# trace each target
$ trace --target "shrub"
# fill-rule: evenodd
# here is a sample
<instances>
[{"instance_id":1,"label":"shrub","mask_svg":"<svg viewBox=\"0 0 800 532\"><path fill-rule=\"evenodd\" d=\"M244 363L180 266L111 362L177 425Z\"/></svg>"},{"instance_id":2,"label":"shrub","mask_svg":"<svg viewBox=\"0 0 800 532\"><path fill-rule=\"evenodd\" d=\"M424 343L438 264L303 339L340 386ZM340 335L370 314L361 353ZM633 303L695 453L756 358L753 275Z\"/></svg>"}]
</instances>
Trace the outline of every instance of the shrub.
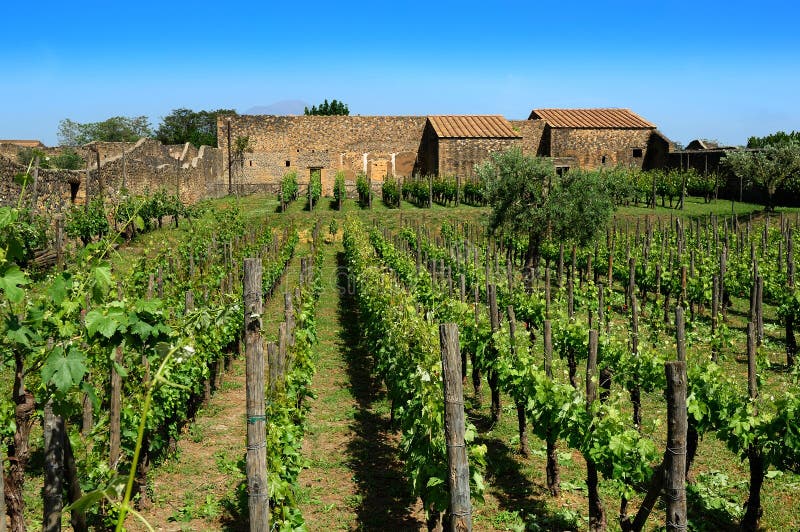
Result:
<instances>
[{"instance_id":1,"label":"shrub","mask_svg":"<svg viewBox=\"0 0 800 532\"><path fill-rule=\"evenodd\" d=\"M79 170L85 166L85 160L73 149L67 148L59 155L54 157L51 161L53 167L61 169L72 170Z\"/></svg>"},{"instance_id":2,"label":"shrub","mask_svg":"<svg viewBox=\"0 0 800 532\"><path fill-rule=\"evenodd\" d=\"M337 204L337 208L341 210L346 194L345 175L343 171L338 171L335 176L334 191L334 198Z\"/></svg>"},{"instance_id":3,"label":"shrub","mask_svg":"<svg viewBox=\"0 0 800 532\"><path fill-rule=\"evenodd\" d=\"M357 177L356 182L356 186L359 198L359 202L362 207L368 206L371 192L370 189L369 182L366 175L360 172Z\"/></svg>"},{"instance_id":4,"label":"shrub","mask_svg":"<svg viewBox=\"0 0 800 532\"><path fill-rule=\"evenodd\" d=\"M75 205L70 209L65 222L65 232L71 237L76 238L80 238L84 245L88 245L94 237L101 237L109 232L109 225L101 198L97 197L90 201L88 207Z\"/></svg>"},{"instance_id":5,"label":"shrub","mask_svg":"<svg viewBox=\"0 0 800 532\"><path fill-rule=\"evenodd\" d=\"M296 172L292 171L286 173L283 177L281 183L281 187L280 198L283 211L286 205L297 198L298 192L298 184Z\"/></svg>"},{"instance_id":6,"label":"shrub","mask_svg":"<svg viewBox=\"0 0 800 532\"><path fill-rule=\"evenodd\" d=\"M308 190L309 210L313 210L314 206L316 206L321 196L322 191L321 176L320 172L311 172Z\"/></svg>"},{"instance_id":7,"label":"shrub","mask_svg":"<svg viewBox=\"0 0 800 532\"><path fill-rule=\"evenodd\" d=\"M382 198L387 207L394 208L399 207L400 199L400 188L398 182L393 178L387 177L382 186Z\"/></svg>"}]
</instances>

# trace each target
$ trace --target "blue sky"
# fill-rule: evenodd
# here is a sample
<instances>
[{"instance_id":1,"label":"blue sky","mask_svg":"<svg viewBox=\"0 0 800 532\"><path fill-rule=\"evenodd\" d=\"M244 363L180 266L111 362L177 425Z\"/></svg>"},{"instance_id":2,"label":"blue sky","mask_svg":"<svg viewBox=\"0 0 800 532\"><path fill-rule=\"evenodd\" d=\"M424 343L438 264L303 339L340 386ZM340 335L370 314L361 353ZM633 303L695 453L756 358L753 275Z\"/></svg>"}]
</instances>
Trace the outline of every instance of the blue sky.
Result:
<instances>
[{"instance_id":1,"label":"blue sky","mask_svg":"<svg viewBox=\"0 0 800 532\"><path fill-rule=\"evenodd\" d=\"M148 115L154 125L174 108L245 110L283 100L302 100L311 104L334 98L348 103L352 114L501 114L509 118L526 118L533 107L628 107L657 125L670 138L685 143L698 136L741 145L750 136L800 129L800 7L789 1L736 2L589 2L564 0L560 2L411 2L319 3L302 1L273 3L77 1L69 2L8 3L2 8L4 20L0 41L0 138L37 138L55 145L58 122L65 117L81 122L97 121L116 115Z\"/></svg>"}]
</instances>

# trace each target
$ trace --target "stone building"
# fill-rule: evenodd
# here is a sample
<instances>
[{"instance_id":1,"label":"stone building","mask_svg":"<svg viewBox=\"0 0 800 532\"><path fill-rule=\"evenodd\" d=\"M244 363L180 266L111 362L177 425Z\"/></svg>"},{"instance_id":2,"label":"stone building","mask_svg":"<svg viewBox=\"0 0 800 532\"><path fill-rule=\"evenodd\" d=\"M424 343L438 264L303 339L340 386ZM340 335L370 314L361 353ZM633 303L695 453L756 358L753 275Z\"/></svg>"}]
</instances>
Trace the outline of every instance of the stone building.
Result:
<instances>
[{"instance_id":1,"label":"stone building","mask_svg":"<svg viewBox=\"0 0 800 532\"><path fill-rule=\"evenodd\" d=\"M562 171L572 168L596 169L605 166L615 166L619 165L647 169L665 166L670 146L669 140L660 133L654 125L627 109L536 109L531 112L527 124L522 121L512 122L514 126L522 129L524 137L524 151L544 157L552 157L557 168Z\"/></svg>"},{"instance_id":2,"label":"stone building","mask_svg":"<svg viewBox=\"0 0 800 532\"><path fill-rule=\"evenodd\" d=\"M251 191L276 192L282 176L291 171L296 172L301 185L308 183L313 172L321 175L324 194L331 194L336 172L343 171L351 190L356 174L364 174L379 183L386 176L407 177L413 175L445 175L465 177L472 175L474 165L486 159L490 153L519 145L526 154L552 158L559 170L621 165L647 169L665 166L671 143L652 124L627 109L539 109L532 112L528 120L508 120L498 115L362 116L287 116L253 115L224 116L218 118L219 147L227 159L225 174L230 170L233 185ZM245 137L249 140L249 150L237 155L234 148L236 140Z\"/></svg>"},{"instance_id":3,"label":"stone building","mask_svg":"<svg viewBox=\"0 0 800 532\"><path fill-rule=\"evenodd\" d=\"M351 183L360 172L379 182L387 175L410 176L415 170L426 120L425 116L300 116L238 115L218 117L218 138L219 148L226 158L226 178L230 168L234 185L239 184L249 191L275 192L283 175L289 172L296 172L300 185L307 184L313 172L321 175L324 194L331 194L336 172L342 171ZM249 150L236 157L235 148L229 149L229 143L235 147L237 138L249 138Z\"/></svg>"},{"instance_id":4,"label":"stone building","mask_svg":"<svg viewBox=\"0 0 800 532\"><path fill-rule=\"evenodd\" d=\"M474 166L484 160L493 152L504 151L514 146L519 146L523 138L521 134L514 130L510 122L498 115L469 115L465 116L453 115L428 116L423 136L419 168L423 174L432 175L470 177L473 173Z\"/></svg>"}]
</instances>

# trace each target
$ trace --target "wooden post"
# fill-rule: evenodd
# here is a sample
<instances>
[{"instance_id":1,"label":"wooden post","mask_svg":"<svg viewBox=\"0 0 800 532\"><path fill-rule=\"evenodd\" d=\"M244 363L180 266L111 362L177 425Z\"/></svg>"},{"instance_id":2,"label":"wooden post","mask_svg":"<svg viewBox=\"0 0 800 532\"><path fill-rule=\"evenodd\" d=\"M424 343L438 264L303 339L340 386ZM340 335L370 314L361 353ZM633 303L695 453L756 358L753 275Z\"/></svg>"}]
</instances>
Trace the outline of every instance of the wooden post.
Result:
<instances>
[{"instance_id":1,"label":"wooden post","mask_svg":"<svg viewBox=\"0 0 800 532\"><path fill-rule=\"evenodd\" d=\"M63 268L64 262L64 216L58 213L55 217L55 237L56 265L59 270Z\"/></svg>"},{"instance_id":2,"label":"wooden post","mask_svg":"<svg viewBox=\"0 0 800 532\"><path fill-rule=\"evenodd\" d=\"M501 412L501 404L499 384L499 377L496 370L489 370L487 376L491 394L491 415L492 423L495 424L499 421ZM497 300L496 285L489 284L488 297L491 330L493 334L499 330L499 316ZM492 341L490 356L497 358L497 351Z\"/></svg>"},{"instance_id":3,"label":"wooden post","mask_svg":"<svg viewBox=\"0 0 800 532\"><path fill-rule=\"evenodd\" d=\"M516 404L519 436L520 440L519 445L519 451L521 455L527 457L529 454L529 450L527 430L526 404L519 400ZM507 313L509 324L510 343L512 356L516 359L516 322L514 309L512 305L507 305Z\"/></svg>"},{"instance_id":4,"label":"wooden post","mask_svg":"<svg viewBox=\"0 0 800 532\"><path fill-rule=\"evenodd\" d=\"M30 209L33 213L37 210L38 194L38 187L39 165L39 158L37 155L34 160L33 174L32 179L32 185L30 205Z\"/></svg>"},{"instance_id":5,"label":"wooden post","mask_svg":"<svg viewBox=\"0 0 800 532\"><path fill-rule=\"evenodd\" d=\"M556 440L553 435L554 427L548 425L545 429L547 455L546 474L548 490L552 496L557 497L560 493L560 488L559 469L557 453ZM545 319L543 325L544 357L544 367L545 373L548 379L552 379L552 352L553 348L552 339L552 328L550 319Z\"/></svg>"},{"instance_id":6,"label":"wooden post","mask_svg":"<svg viewBox=\"0 0 800 532\"><path fill-rule=\"evenodd\" d=\"M676 342L677 346L677 360L684 362L686 362L685 328L684 308L678 304L675 311Z\"/></svg>"},{"instance_id":7,"label":"wooden post","mask_svg":"<svg viewBox=\"0 0 800 532\"><path fill-rule=\"evenodd\" d=\"M110 390L111 396L110 401L109 424L109 461L111 469L116 469L121 453L121 391L122 387L121 376L116 370L116 364L122 364L123 360L123 355L122 346L118 346L115 350L115 361L111 366L111 375Z\"/></svg>"},{"instance_id":8,"label":"wooden post","mask_svg":"<svg viewBox=\"0 0 800 532\"><path fill-rule=\"evenodd\" d=\"M757 345L761 345L763 341L765 333L764 329L763 312L763 292L764 282L763 277L759 275L756 282L756 329Z\"/></svg>"},{"instance_id":9,"label":"wooden post","mask_svg":"<svg viewBox=\"0 0 800 532\"><path fill-rule=\"evenodd\" d=\"M285 292L284 295L285 317L285 321L287 325L287 333L289 345L293 346L295 342L294 332L295 326L294 310L292 296L289 292Z\"/></svg>"},{"instance_id":10,"label":"wooden post","mask_svg":"<svg viewBox=\"0 0 800 532\"><path fill-rule=\"evenodd\" d=\"M278 346L273 342L267 342L267 355L268 357L267 362L269 374L269 385L270 393L272 394L277 390L279 378L278 377L279 364L278 357Z\"/></svg>"},{"instance_id":11,"label":"wooden post","mask_svg":"<svg viewBox=\"0 0 800 532\"><path fill-rule=\"evenodd\" d=\"M0 519L0 532L7 532L6 517L7 511L6 513L5 492L5 483L4 474L2 446L0 446L0 496Z\"/></svg>"},{"instance_id":12,"label":"wooden post","mask_svg":"<svg viewBox=\"0 0 800 532\"><path fill-rule=\"evenodd\" d=\"M606 521L604 509L598 490L598 474L596 466L590 458L586 456L587 474L587 483L589 503L589 530L594 532L605 531L606 527ZM598 334L596 330L589 330L589 350L586 374L586 405L587 411L591 411L591 406L597 396L597 386L595 379L597 372L598 338Z\"/></svg>"},{"instance_id":13,"label":"wooden post","mask_svg":"<svg viewBox=\"0 0 800 532\"><path fill-rule=\"evenodd\" d=\"M62 480L64 476L64 421L62 416L54 414L52 398L45 404L43 421L44 443L44 473L43 502L43 521L42 528L43 532L59 532L61 528L61 514L63 507L63 489ZM5 521L5 512L0 515L0 520Z\"/></svg>"},{"instance_id":14,"label":"wooden post","mask_svg":"<svg viewBox=\"0 0 800 532\"><path fill-rule=\"evenodd\" d=\"M482 378L480 369L478 367L475 353L471 351L471 360L472 370L471 375L474 392L474 402L477 409L480 409L482 404ZM474 305L474 318L476 326L479 322L480 316L480 300L478 284L476 282L473 287Z\"/></svg>"},{"instance_id":15,"label":"wooden post","mask_svg":"<svg viewBox=\"0 0 800 532\"><path fill-rule=\"evenodd\" d=\"M746 504L747 510L741 521L741 529L748 531L757 531L760 517L762 513L760 493L764 478L765 468L763 456L756 440L748 448L747 454L749 464L750 482L748 500ZM748 391L752 407L752 416L758 415L758 410L755 403L758 397L756 351L756 327L754 323L748 321L747 328L748 381Z\"/></svg>"},{"instance_id":16,"label":"wooden post","mask_svg":"<svg viewBox=\"0 0 800 532\"><path fill-rule=\"evenodd\" d=\"M667 390L666 396L667 402L667 432L664 497L666 508L666 531L686 531L687 523L686 492L685 493L686 475L688 416L686 400L687 388L686 362L682 360L665 362L665 367Z\"/></svg>"},{"instance_id":17,"label":"wooden post","mask_svg":"<svg viewBox=\"0 0 800 532\"><path fill-rule=\"evenodd\" d=\"M250 532L261 532L270 530L269 521L269 501L267 483L265 422L264 373L264 357L261 333L262 315L262 267L260 259L246 258L244 262L243 296L245 311L246 398L247 422L247 448L246 463Z\"/></svg>"},{"instance_id":18,"label":"wooden post","mask_svg":"<svg viewBox=\"0 0 800 532\"><path fill-rule=\"evenodd\" d=\"M443 382L445 409L445 432L448 460L450 501L449 512L449 531L472 531L469 471L464 435L465 431L464 397L463 395L461 361L458 330L456 323L446 323L439 326L442 364L443 368Z\"/></svg>"}]
</instances>

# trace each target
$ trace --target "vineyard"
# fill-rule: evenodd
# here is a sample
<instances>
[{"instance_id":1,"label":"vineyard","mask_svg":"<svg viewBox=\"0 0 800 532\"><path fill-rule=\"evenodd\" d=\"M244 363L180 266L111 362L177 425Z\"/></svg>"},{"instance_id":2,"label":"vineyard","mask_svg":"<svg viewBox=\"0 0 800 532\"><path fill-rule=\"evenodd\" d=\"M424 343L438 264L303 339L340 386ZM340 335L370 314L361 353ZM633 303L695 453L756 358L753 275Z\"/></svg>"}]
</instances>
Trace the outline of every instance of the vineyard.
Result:
<instances>
[{"instance_id":1,"label":"vineyard","mask_svg":"<svg viewBox=\"0 0 800 532\"><path fill-rule=\"evenodd\" d=\"M800 529L800 395L795 330L800 324L800 297L796 291L800 214L791 208L764 215L757 206L681 196L683 210L620 200L610 226L585 243L544 239L531 263L526 234L487 234L490 210L478 185L454 180L383 182L382 201L373 201L373 183L357 182L358 201L346 198L343 175L337 178L332 199L323 197L317 179L302 201L296 175L286 174L279 197L228 198L186 209L162 194L125 203L106 213L101 203L84 210L58 263L44 268L23 259L26 233L18 231L22 209L3 208L0 218L3 371L0 381L0 450L9 530L247 530L255 520L273 530L408 530L452 528L469 521L474 530L757 530ZM674 439L682 418L685 440Z\"/></svg>"}]
</instances>

